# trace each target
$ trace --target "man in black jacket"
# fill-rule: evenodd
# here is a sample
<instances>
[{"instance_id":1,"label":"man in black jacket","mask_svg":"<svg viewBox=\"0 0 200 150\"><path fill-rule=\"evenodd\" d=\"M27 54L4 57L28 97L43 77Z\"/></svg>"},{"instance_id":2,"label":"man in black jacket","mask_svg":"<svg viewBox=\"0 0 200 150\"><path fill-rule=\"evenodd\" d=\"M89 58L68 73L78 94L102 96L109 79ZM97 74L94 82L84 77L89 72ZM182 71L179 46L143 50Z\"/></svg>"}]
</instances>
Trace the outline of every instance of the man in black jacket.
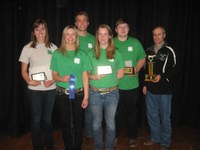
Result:
<instances>
[{"instance_id":1,"label":"man in black jacket","mask_svg":"<svg viewBox=\"0 0 200 150\"><path fill-rule=\"evenodd\" d=\"M154 44L146 50L146 55L145 76L145 80L143 90L143 92L146 96L146 101L147 115L148 123L150 127L151 135L151 140L144 143L144 145L151 145L155 143L160 143L161 147L161 150L166 150L170 147L171 143L171 131L172 133L171 124L171 104L173 84L173 76L177 73L176 64L176 56L174 50L170 47L169 47L165 41L166 33L164 27L159 26L155 28L154 27L153 32L153 36Z\"/></svg>"}]
</instances>

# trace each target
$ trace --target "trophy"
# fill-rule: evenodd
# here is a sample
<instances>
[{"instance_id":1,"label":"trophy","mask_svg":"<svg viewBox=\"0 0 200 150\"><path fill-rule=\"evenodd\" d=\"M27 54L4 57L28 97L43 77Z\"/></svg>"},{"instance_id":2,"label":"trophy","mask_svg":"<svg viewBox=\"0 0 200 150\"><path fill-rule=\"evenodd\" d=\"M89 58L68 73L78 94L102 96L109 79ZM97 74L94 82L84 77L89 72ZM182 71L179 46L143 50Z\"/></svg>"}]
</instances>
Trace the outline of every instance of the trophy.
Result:
<instances>
[{"instance_id":1,"label":"trophy","mask_svg":"<svg viewBox=\"0 0 200 150\"><path fill-rule=\"evenodd\" d=\"M149 60L147 64L148 66L147 65L148 74L145 74L145 81L151 81L155 80L156 75L154 73L154 61L153 61L155 56L157 55L149 55L148 57L148 61Z\"/></svg>"},{"instance_id":2,"label":"trophy","mask_svg":"<svg viewBox=\"0 0 200 150\"><path fill-rule=\"evenodd\" d=\"M135 75L135 72L134 67L125 67L124 70L124 74L127 75Z\"/></svg>"}]
</instances>

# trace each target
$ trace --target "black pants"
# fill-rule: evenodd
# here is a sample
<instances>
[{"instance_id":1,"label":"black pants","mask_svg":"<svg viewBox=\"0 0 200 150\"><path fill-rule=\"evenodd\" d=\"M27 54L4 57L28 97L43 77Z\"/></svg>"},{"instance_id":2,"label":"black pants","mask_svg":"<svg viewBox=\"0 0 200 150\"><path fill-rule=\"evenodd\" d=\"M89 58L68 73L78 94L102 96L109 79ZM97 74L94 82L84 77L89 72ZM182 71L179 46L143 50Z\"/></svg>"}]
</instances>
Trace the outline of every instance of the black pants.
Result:
<instances>
[{"instance_id":1,"label":"black pants","mask_svg":"<svg viewBox=\"0 0 200 150\"><path fill-rule=\"evenodd\" d=\"M58 108L60 113L62 130L63 135L63 139L65 147L65 150L81 150L82 142L82 137L83 133L82 128L82 120L83 110L81 106L83 98L83 93L77 93L75 99L71 100L69 100L69 96L64 94L60 95L57 95L56 100L56 104Z\"/></svg>"},{"instance_id":2,"label":"black pants","mask_svg":"<svg viewBox=\"0 0 200 150\"><path fill-rule=\"evenodd\" d=\"M116 137L118 137L120 130L122 126L123 118L125 119L125 124L127 128L128 138L137 138L137 103L139 96L139 88L135 88L137 89L125 90L119 90L120 95L120 99L118 105L116 113Z\"/></svg>"}]
</instances>

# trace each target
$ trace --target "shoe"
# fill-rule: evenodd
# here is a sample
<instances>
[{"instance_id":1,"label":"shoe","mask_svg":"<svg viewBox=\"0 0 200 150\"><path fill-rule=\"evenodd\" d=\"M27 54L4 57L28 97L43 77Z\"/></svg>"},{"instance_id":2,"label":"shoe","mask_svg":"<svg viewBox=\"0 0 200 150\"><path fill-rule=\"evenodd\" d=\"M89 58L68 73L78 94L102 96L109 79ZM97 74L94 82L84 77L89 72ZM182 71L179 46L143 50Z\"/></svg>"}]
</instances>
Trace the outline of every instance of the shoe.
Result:
<instances>
[{"instance_id":1,"label":"shoe","mask_svg":"<svg viewBox=\"0 0 200 150\"><path fill-rule=\"evenodd\" d=\"M115 137L114 146L115 147L117 147L117 143L118 139L116 138Z\"/></svg>"},{"instance_id":2,"label":"shoe","mask_svg":"<svg viewBox=\"0 0 200 150\"><path fill-rule=\"evenodd\" d=\"M160 150L168 150L168 147L162 146L161 146Z\"/></svg>"},{"instance_id":3,"label":"shoe","mask_svg":"<svg viewBox=\"0 0 200 150\"><path fill-rule=\"evenodd\" d=\"M150 140L147 141L143 143L145 146L149 146L154 144L154 142Z\"/></svg>"},{"instance_id":4,"label":"shoe","mask_svg":"<svg viewBox=\"0 0 200 150\"><path fill-rule=\"evenodd\" d=\"M129 148L133 148L137 147L137 143L136 139L129 139Z\"/></svg>"},{"instance_id":5,"label":"shoe","mask_svg":"<svg viewBox=\"0 0 200 150\"><path fill-rule=\"evenodd\" d=\"M90 138L86 137L86 143L88 144L92 144L93 142L93 138L91 136Z\"/></svg>"}]
</instances>

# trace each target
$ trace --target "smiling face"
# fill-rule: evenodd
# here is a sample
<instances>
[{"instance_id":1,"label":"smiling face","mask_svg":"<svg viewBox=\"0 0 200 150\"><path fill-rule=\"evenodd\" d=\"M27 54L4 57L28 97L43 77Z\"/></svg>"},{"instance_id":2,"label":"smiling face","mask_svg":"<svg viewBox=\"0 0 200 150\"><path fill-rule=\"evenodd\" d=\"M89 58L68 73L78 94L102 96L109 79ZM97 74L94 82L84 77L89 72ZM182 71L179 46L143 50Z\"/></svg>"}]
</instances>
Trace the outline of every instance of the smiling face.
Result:
<instances>
[{"instance_id":1,"label":"smiling face","mask_svg":"<svg viewBox=\"0 0 200 150\"><path fill-rule=\"evenodd\" d=\"M129 28L128 24L126 23L121 23L123 24L119 24L115 29L116 33L117 33L118 37L127 37L128 36Z\"/></svg>"},{"instance_id":2,"label":"smiling face","mask_svg":"<svg viewBox=\"0 0 200 150\"><path fill-rule=\"evenodd\" d=\"M39 24L37 28L34 29L34 34L37 40L37 42L42 43L44 43L47 30L46 29L44 25L45 24Z\"/></svg>"},{"instance_id":3,"label":"smiling face","mask_svg":"<svg viewBox=\"0 0 200 150\"><path fill-rule=\"evenodd\" d=\"M66 30L65 36L65 40L66 44L67 44L71 45L76 43L77 35L76 31L72 28L70 28Z\"/></svg>"},{"instance_id":4,"label":"smiling face","mask_svg":"<svg viewBox=\"0 0 200 150\"><path fill-rule=\"evenodd\" d=\"M109 40L111 37L107 29L102 27L101 26L98 30L97 35L100 46L100 47L104 48L107 47Z\"/></svg>"},{"instance_id":5,"label":"smiling face","mask_svg":"<svg viewBox=\"0 0 200 150\"><path fill-rule=\"evenodd\" d=\"M76 26L79 31L87 31L87 30L89 23L88 18L84 15L79 15L76 17L75 24Z\"/></svg>"}]
</instances>

